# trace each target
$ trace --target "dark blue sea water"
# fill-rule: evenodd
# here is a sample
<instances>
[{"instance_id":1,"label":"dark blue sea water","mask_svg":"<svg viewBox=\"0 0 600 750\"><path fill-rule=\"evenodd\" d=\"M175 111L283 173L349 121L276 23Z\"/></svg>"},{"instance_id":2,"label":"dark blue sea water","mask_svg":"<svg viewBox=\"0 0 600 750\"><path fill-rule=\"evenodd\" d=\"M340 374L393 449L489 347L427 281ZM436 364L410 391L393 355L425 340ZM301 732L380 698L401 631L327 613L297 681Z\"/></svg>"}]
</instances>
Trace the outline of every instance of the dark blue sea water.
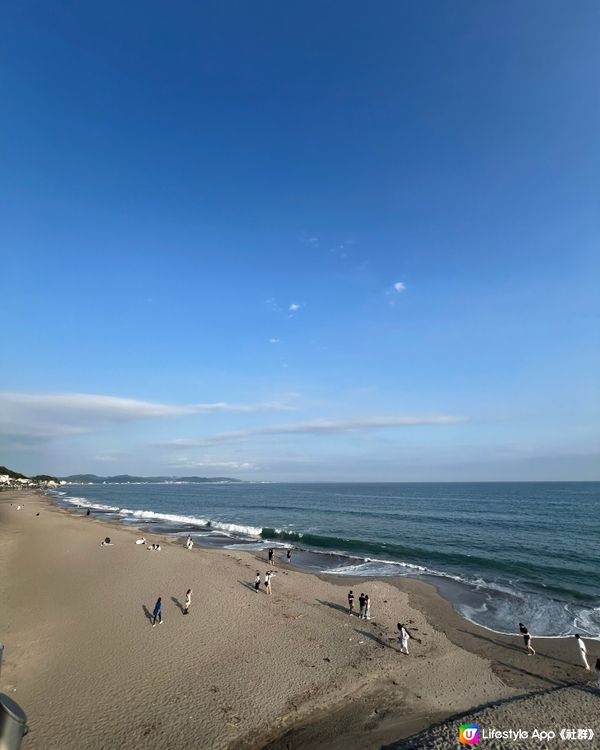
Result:
<instances>
[{"instance_id":1,"label":"dark blue sea water","mask_svg":"<svg viewBox=\"0 0 600 750\"><path fill-rule=\"evenodd\" d=\"M600 483L514 483L256 484L251 483L169 484L69 485L58 498L72 507L80 504L139 527L178 534L192 532L198 543L256 549L268 546L294 546L293 564L343 576L387 576L418 575L438 584L442 592L466 618L499 632L515 632L515 624L523 620L536 635L564 635L576 632L595 637L600 635Z\"/></svg>"}]
</instances>

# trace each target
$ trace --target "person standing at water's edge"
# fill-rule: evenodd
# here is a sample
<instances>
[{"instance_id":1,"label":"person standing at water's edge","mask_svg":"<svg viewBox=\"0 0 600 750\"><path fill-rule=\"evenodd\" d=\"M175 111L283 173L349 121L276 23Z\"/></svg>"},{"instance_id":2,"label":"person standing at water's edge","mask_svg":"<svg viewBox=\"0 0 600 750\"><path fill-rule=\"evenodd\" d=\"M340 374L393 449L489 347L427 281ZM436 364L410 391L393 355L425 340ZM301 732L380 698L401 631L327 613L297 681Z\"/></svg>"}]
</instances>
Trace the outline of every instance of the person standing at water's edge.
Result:
<instances>
[{"instance_id":1,"label":"person standing at water's edge","mask_svg":"<svg viewBox=\"0 0 600 750\"><path fill-rule=\"evenodd\" d=\"M287 553L287 562L290 563L291 561L291 548L288 548Z\"/></svg>"},{"instance_id":2,"label":"person standing at water's edge","mask_svg":"<svg viewBox=\"0 0 600 750\"><path fill-rule=\"evenodd\" d=\"M531 636L527 628L523 623L519 623L519 630L523 637L525 646L527 651L528 655L534 655L536 653L531 644Z\"/></svg>"},{"instance_id":3,"label":"person standing at water's edge","mask_svg":"<svg viewBox=\"0 0 600 750\"><path fill-rule=\"evenodd\" d=\"M184 604L183 614L186 615L189 613L189 608L191 604L191 598L192 590L188 589L185 596L185 606Z\"/></svg>"},{"instance_id":4,"label":"person standing at water's edge","mask_svg":"<svg viewBox=\"0 0 600 750\"><path fill-rule=\"evenodd\" d=\"M578 643L581 661L586 670L590 670L589 664L587 660L587 648L583 640L578 633L574 636Z\"/></svg>"},{"instance_id":5,"label":"person standing at water's edge","mask_svg":"<svg viewBox=\"0 0 600 750\"><path fill-rule=\"evenodd\" d=\"M274 564L274 552L273 548L269 548L268 553L268 557L269 565L273 566Z\"/></svg>"},{"instance_id":6,"label":"person standing at water's edge","mask_svg":"<svg viewBox=\"0 0 600 750\"><path fill-rule=\"evenodd\" d=\"M155 605L153 612L153 617L152 626L154 627L156 623L157 619L158 619L159 624L162 624L162 619L161 612L162 604L161 597L159 597Z\"/></svg>"},{"instance_id":7,"label":"person standing at water's edge","mask_svg":"<svg viewBox=\"0 0 600 750\"><path fill-rule=\"evenodd\" d=\"M352 590L350 590L348 594L348 599L349 615L353 615L354 599L354 595Z\"/></svg>"}]
</instances>

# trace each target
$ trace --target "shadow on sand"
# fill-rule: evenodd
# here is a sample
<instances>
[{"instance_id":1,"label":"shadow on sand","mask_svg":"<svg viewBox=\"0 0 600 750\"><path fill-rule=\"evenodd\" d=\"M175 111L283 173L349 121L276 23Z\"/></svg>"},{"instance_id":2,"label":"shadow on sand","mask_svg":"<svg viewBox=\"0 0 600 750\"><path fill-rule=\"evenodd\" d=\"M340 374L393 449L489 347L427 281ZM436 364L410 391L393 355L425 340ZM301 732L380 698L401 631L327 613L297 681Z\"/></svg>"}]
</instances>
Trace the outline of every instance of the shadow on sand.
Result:
<instances>
[{"instance_id":1,"label":"shadow on sand","mask_svg":"<svg viewBox=\"0 0 600 750\"><path fill-rule=\"evenodd\" d=\"M316 601L320 604L341 612L348 615L348 608L340 604L328 601L321 600L316 598Z\"/></svg>"},{"instance_id":2,"label":"shadow on sand","mask_svg":"<svg viewBox=\"0 0 600 750\"><path fill-rule=\"evenodd\" d=\"M517 645L504 643L503 641L485 636L481 634L465 630L459 628L458 631L467 635L490 643L501 648L515 651L524 655L526 655L526 649ZM535 658L540 658L550 659L554 662L559 662L571 667L575 665L573 663L552 655L542 653L535 647L540 645L541 641L536 643L534 638L533 645L536 650L536 654Z\"/></svg>"},{"instance_id":3,"label":"shadow on sand","mask_svg":"<svg viewBox=\"0 0 600 750\"><path fill-rule=\"evenodd\" d=\"M172 601L178 608L182 613L182 615L184 611L184 607L181 603L176 597L172 596L171 599Z\"/></svg>"},{"instance_id":4,"label":"shadow on sand","mask_svg":"<svg viewBox=\"0 0 600 750\"><path fill-rule=\"evenodd\" d=\"M245 587L254 592L255 590L254 584L250 583L246 581L238 581L239 584Z\"/></svg>"},{"instance_id":5,"label":"shadow on sand","mask_svg":"<svg viewBox=\"0 0 600 750\"><path fill-rule=\"evenodd\" d=\"M390 649L399 653L399 649L393 645L386 641L381 637L371 632L363 630L355 629L355 632L360 635L373 641L382 647Z\"/></svg>"},{"instance_id":6,"label":"shadow on sand","mask_svg":"<svg viewBox=\"0 0 600 750\"><path fill-rule=\"evenodd\" d=\"M145 604L141 606L143 607L142 608L146 617L151 624L152 624L153 620L153 616L152 614Z\"/></svg>"}]
</instances>

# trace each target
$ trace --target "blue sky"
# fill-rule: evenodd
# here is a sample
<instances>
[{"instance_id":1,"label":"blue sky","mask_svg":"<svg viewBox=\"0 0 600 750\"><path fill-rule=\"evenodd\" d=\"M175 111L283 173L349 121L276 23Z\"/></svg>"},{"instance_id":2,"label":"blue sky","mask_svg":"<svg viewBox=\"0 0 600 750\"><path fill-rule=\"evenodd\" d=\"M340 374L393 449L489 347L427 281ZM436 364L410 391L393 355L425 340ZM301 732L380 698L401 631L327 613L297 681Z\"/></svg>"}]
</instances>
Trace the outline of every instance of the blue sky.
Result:
<instances>
[{"instance_id":1,"label":"blue sky","mask_svg":"<svg viewBox=\"0 0 600 750\"><path fill-rule=\"evenodd\" d=\"M558 2L304 3L126 3L13 3L3 6L0 28L0 245L2 256L0 407L0 462L25 472L228 475L257 480L363 480L600 479L600 294L600 138L600 8L594 1L572 4Z\"/></svg>"}]
</instances>

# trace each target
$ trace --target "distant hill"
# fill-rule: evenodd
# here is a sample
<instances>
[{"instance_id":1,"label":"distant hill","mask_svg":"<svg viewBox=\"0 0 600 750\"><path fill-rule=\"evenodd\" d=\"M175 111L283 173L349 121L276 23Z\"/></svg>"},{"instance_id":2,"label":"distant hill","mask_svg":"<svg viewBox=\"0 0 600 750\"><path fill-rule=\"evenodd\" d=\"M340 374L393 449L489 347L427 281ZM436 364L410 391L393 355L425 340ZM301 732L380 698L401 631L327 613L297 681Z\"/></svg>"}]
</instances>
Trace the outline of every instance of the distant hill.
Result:
<instances>
[{"instance_id":1,"label":"distant hill","mask_svg":"<svg viewBox=\"0 0 600 750\"><path fill-rule=\"evenodd\" d=\"M177 481L195 483L228 482L233 483L243 481L237 479L226 477L210 477L188 476L183 477L167 476L157 476L147 477L128 475L104 476L100 476L93 474L77 474L60 478L68 482L83 483L147 483L170 482Z\"/></svg>"},{"instance_id":2,"label":"distant hill","mask_svg":"<svg viewBox=\"0 0 600 750\"><path fill-rule=\"evenodd\" d=\"M29 478L22 474L9 469L3 466L0 466L0 475L7 475L14 479L22 479Z\"/></svg>"},{"instance_id":3,"label":"distant hill","mask_svg":"<svg viewBox=\"0 0 600 750\"><path fill-rule=\"evenodd\" d=\"M51 475L47 475L43 474L29 477L3 466L0 466L0 475L6 474L13 479L30 479L31 481L38 482L59 481L57 477Z\"/></svg>"}]
</instances>

